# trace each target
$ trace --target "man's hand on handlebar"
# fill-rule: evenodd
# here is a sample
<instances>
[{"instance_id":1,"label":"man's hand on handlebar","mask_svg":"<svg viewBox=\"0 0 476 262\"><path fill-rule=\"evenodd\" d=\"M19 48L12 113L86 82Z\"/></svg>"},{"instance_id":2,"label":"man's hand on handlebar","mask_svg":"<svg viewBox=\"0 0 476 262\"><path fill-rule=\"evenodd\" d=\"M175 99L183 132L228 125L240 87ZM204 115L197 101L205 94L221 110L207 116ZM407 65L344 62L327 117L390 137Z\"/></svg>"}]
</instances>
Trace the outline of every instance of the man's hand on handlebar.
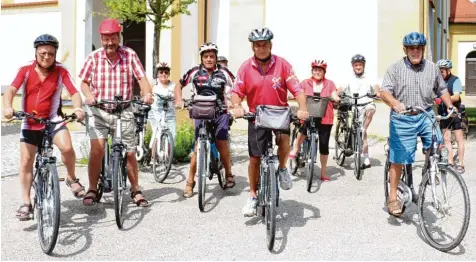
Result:
<instances>
[{"instance_id":1,"label":"man's hand on handlebar","mask_svg":"<svg viewBox=\"0 0 476 262\"><path fill-rule=\"evenodd\" d=\"M243 117L245 113L244 109L240 106L235 106L237 107L233 107L232 114L235 118L239 118Z\"/></svg>"},{"instance_id":2,"label":"man's hand on handlebar","mask_svg":"<svg viewBox=\"0 0 476 262\"><path fill-rule=\"evenodd\" d=\"M177 98L176 100L175 98L175 107L181 110L185 109L184 108L184 100L182 99Z\"/></svg>"},{"instance_id":3,"label":"man's hand on handlebar","mask_svg":"<svg viewBox=\"0 0 476 262\"><path fill-rule=\"evenodd\" d=\"M147 93L142 97L142 101L146 104L149 105L153 103L153 97L151 93Z\"/></svg>"},{"instance_id":4,"label":"man's hand on handlebar","mask_svg":"<svg viewBox=\"0 0 476 262\"><path fill-rule=\"evenodd\" d=\"M95 98L93 97L86 97L86 101L85 101L87 105L92 106L96 104L97 102Z\"/></svg>"},{"instance_id":5,"label":"man's hand on handlebar","mask_svg":"<svg viewBox=\"0 0 476 262\"><path fill-rule=\"evenodd\" d=\"M309 117L309 112L307 111L302 110L298 110L297 113L297 117L302 120L307 120Z\"/></svg>"}]
</instances>

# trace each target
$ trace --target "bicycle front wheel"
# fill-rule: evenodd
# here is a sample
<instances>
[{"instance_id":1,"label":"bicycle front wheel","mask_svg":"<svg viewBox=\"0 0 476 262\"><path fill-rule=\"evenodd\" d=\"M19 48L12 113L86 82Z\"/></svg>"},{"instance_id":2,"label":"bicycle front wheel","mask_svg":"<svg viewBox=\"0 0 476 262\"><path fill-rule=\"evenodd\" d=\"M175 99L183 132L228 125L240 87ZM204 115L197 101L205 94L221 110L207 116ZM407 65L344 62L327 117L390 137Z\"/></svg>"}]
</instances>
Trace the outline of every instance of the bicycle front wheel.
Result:
<instances>
[{"instance_id":1,"label":"bicycle front wheel","mask_svg":"<svg viewBox=\"0 0 476 262\"><path fill-rule=\"evenodd\" d=\"M153 174L156 181L160 183L164 182L170 172L172 164L174 151L174 144L173 137L170 131L167 131L160 136L160 147L158 147L158 141L156 138L152 146L154 148L152 153L154 158L153 163Z\"/></svg>"},{"instance_id":2,"label":"bicycle front wheel","mask_svg":"<svg viewBox=\"0 0 476 262\"><path fill-rule=\"evenodd\" d=\"M295 159L290 159L288 160L290 169L290 173L295 176L297 172L300 164L301 150L298 150L298 152ZM297 137L298 133L299 133L297 129L299 127L294 127L294 129L292 133L291 144L290 148L291 148L292 151L294 147L297 142Z\"/></svg>"},{"instance_id":3,"label":"bicycle front wheel","mask_svg":"<svg viewBox=\"0 0 476 262\"><path fill-rule=\"evenodd\" d=\"M268 171L269 179L266 185L267 189L266 188L265 204L266 202L265 209L265 218L266 224L267 242L268 248L270 251L273 249L275 240L276 224L277 198L277 192L278 188L276 167L273 163L269 163Z\"/></svg>"},{"instance_id":4,"label":"bicycle front wheel","mask_svg":"<svg viewBox=\"0 0 476 262\"><path fill-rule=\"evenodd\" d=\"M123 174L123 161L125 161L122 156L120 151L118 151L113 153L112 164L113 187L114 195L114 204L116 223L118 228L122 230L124 221L123 216L124 206L124 202L123 198L125 185L124 184L124 178L127 174Z\"/></svg>"},{"instance_id":5,"label":"bicycle front wheel","mask_svg":"<svg viewBox=\"0 0 476 262\"><path fill-rule=\"evenodd\" d=\"M198 156L197 160L198 169L197 167L198 177L198 199L199 209L202 213L204 211L205 201L206 184L206 180L208 176L207 172L208 168L207 169L208 150L206 146L206 142L201 139L199 139Z\"/></svg>"},{"instance_id":6,"label":"bicycle front wheel","mask_svg":"<svg viewBox=\"0 0 476 262\"><path fill-rule=\"evenodd\" d=\"M355 144L354 162L354 175L356 176L357 180L361 180L363 175L362 162L362 152L363 148L362 147L362 134L359 130L358 132L357 130L354 142Z\"/></svg>"},{"instance_id":7,"label":"bicycle front wheel","mask_svg":"<svg viewBox=\"0 0 476 262\"><path fill-rule=\"evenodd\" d=\"M470 219L470 203L468 191L465 183L461 175L450 167L441 165L437 174L434 185L433 186L428 171L424 178L420 188L418 206L420 225L423 235L431 246L441 251L446 252L451 250L458 246L464 238L468 228Z\"/></svg>"},{"instance_id":8,"label":"bicycle front wheel","mask_svg":"<svg viewBox=\"0 0 476 262\"><path fill-rule=\"evenodd\" d=\"M348 132L346 129L346 123L342 121L339 121L337 125L335 136L335 157L336 163L341 167L344 163L345 159L345 155L344 150L345 150L347 146L346 139L348 136Z\"/></svg>"},{"instance_id":9,"label":"bicycle front wheel","mask_svg":"<svg viewBox=\"0 0 476 262\"><path fill-rule=\"evenodd\" d=\"M38 233L41 247L44 253L49 255L53 250L57 242L60 220L60 189L58 176L56 166L53 164L48 164L43 174L39 173L35 179L43 179L42 183L36 183L43 186L36 192L41 192L39 196L41 205L36 207L38 214Z\"/></svg>"},{"instance_id":10,"label":"bicycle front wheel","mask_svg":"<svg viewBox=\"0 0 476 262\"><path fill-rule=\"evenodd\" d=\"M310 146L310 150L308 154L307 163L308 164L306 169L307 185L307 191L311 193L312 181L313 183L314 169L314 165L316 160L317 154L317 146L316 135L317 134L313 133L311 135L311 139L309 140Z\"/></svg>"}]
</instances>

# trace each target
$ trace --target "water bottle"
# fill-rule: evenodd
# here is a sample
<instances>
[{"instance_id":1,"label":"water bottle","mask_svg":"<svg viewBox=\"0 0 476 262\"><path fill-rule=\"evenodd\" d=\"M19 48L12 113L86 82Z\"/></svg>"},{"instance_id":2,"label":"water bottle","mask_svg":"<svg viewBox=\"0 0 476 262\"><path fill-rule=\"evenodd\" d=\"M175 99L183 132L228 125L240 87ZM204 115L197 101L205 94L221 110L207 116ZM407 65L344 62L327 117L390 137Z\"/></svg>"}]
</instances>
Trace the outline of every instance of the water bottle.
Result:
<instances>
[{"instance_id":1,"label":"water bottle","mask_svg":"<svg viewBox=\"0 0 476 262\"><path fill-rule=\"evenodd\" d=\"M215 143L211 143L211 150L213 155L215 159L219 159L219 157L217 149Z\"/></svg>"}]
</instances>

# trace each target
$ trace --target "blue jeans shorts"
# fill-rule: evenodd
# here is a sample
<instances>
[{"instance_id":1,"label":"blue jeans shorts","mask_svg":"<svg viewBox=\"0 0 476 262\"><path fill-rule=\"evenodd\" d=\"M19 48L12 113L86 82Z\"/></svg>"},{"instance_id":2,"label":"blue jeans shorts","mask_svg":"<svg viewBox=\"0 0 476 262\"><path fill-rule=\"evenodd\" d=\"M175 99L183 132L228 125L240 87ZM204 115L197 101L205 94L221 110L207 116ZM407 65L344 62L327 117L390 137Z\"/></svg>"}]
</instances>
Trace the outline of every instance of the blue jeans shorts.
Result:
<instances>
[{"instance_id":1,"label":"blue jeans shorts","mask_svg":"<svg viewBox=\"0 0 476 262\"><path fill-rule=\"evenodd\" d=\"M417 147L417 136L421 138L423 146L423 150L427 150L431 146L432 132L432 122L426 117L424 113L421 113L417 115L403 115L391 111L390 116L390 138L389 136L390 152L389 159L391 163L404 164L412 164L415 160L415 154ZM437 144L442 144L442 137L440 129L436 127ZM435 115L430 107L427 112L431 115Z\"/></svg>"}]
</instances>

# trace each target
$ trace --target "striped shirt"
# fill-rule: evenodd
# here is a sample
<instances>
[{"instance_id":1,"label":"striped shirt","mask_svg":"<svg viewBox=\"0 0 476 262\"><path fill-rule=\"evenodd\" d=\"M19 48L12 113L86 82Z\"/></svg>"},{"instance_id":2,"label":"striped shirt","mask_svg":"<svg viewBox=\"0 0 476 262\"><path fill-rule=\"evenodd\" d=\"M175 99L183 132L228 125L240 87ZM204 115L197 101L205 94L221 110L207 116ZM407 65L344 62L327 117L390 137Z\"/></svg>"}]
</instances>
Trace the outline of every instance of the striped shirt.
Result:
<instances>
[{"instance_id":1,"label":"striped shirt","mask_svg":"<svg viewBox=\"0 0 476 262\"><path fill-rule=\"evenodd\" d=\"M48 118L54 121L59 120L61 111L61 94L64 86L71 96L77 93L77 90L68 71L61 63L57 62L56 63L53 71L42 81L35 69L37 62L35 61L20 68L16 76L11 85L18 90L23 89L22 102L22 109L24 112L31 113L35 112L37 117L43 118ZM22 124L22 129L35 130L40 130L44 129L44 125L39 123L32 119L24 118Z\"/></svg>"},{"instance_id":2,"label":"striped shirt","mask_svg":"<svg viewBox=\"0 0 476 262\"><path fill-rule=\"evenodd\" d=\"M79 75L83 82L89 83L91 91L94 96L97 100L114 100L114 95L121 95L124 100L130 100L132 97L134 84L133 77L135 77L138 81L145 76L145 71L135 51L128 47L120 46L118 52L120 59L113 63L108 59L104 48L101 48L94 51L87 57Z\"/></svg>"},{"instance_id":3,"label":"striped shirt","mask_svg":"<svg viewBox=\"0 0 476 262\"><path fill-rule=\"evenodd\" d=\"M388 68L384 77L381 89L383 91L390 92L395 99L407 106L419 106L423 108L430 108L433 104L433 99L447 92L447 87L436 64L430 61L425 60L416 68L412 66L406 57L393 64Z\"/></svg>"}]
</instances>

